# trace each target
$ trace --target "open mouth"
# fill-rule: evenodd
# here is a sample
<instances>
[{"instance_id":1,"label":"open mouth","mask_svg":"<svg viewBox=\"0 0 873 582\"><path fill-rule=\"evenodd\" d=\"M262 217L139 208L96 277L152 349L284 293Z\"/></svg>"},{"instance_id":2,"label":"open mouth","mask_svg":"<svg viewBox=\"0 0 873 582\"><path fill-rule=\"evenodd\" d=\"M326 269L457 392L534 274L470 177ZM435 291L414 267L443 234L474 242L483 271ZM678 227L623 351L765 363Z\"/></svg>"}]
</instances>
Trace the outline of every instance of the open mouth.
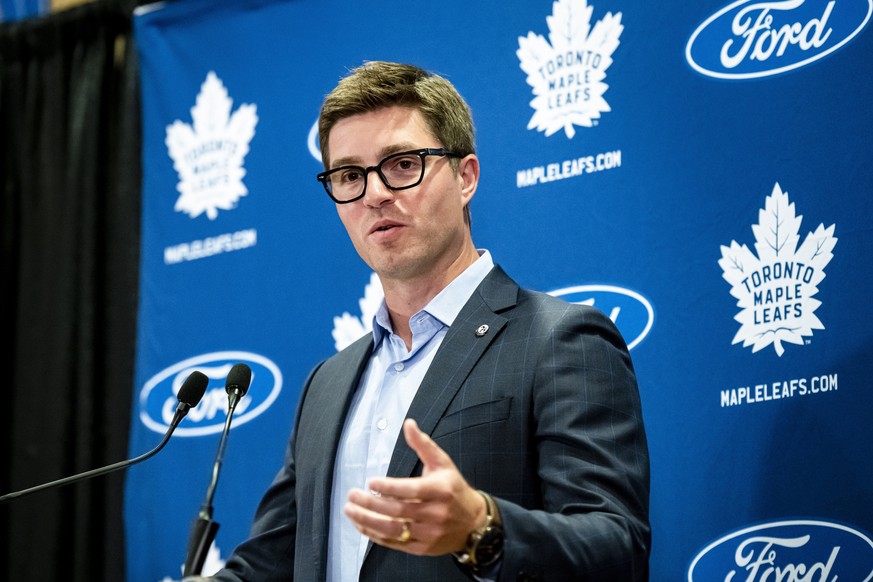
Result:
<instances>
[{"instance_id":1,"label":"open mouth","mask_svg":"<svg viewBox=\"0 0 873 582\"><path fill-rule=\"evenodd\" d=\"M402 225L394 223L382 223L372 228L371 233L386 232L395 228L396 228Z\"/></svg>"}]
</instances>

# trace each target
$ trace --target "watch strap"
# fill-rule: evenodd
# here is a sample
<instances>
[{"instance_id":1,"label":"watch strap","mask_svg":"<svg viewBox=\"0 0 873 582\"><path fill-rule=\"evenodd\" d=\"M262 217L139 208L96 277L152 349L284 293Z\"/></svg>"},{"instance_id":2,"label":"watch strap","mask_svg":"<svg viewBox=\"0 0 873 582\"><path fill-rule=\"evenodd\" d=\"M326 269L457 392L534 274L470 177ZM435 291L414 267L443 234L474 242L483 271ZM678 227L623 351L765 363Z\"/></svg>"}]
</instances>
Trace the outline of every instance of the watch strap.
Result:
<instances>
[{"instance_id":1,"label":"watch strap","mask_svg":"<svg viewBox=\"0 0 873 582\"><path fill-rule=\"evenodd\" d=\"M487 536L503 536L502 525L497 504L489 494L481 490L476 490L484 498L486 505L486 522L469 534L463 551L452 554L458 563L466 566L474 570L490 566L496 562L502 554L502 550L496 554L483 561L477 554L480 542Z\"/></svg>"}]
</instances>

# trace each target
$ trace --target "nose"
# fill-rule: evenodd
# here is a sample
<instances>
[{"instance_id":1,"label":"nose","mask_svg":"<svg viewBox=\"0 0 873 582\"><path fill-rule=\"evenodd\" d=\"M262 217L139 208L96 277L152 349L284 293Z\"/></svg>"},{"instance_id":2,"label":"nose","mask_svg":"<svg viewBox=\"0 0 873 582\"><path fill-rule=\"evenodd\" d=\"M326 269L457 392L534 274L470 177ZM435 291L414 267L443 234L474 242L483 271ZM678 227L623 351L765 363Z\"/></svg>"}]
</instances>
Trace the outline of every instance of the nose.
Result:
<instances>
[{"instance_id":1,"label":"nose","mask_svg":"<svg viewBox=\"0 0 873 582\"><path fill-rule=\"evenodd\" d=\"M395 192L386 186L379 173L374 168L370 168L368 172L368 177L363 200L364 205L376 208L391 202L395 199Z\"/></svg>"}]
</instances>

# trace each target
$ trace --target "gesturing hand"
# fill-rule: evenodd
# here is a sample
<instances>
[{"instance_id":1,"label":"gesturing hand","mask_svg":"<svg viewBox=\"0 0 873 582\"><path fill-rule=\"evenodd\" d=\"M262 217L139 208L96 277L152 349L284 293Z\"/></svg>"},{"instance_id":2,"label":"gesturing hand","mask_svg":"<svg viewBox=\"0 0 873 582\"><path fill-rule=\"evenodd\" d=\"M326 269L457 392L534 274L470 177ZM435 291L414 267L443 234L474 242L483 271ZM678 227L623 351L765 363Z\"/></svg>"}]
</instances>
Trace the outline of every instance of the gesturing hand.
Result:
<instances>
[{"instance_id":1,"label":"gesturing hand","mask_svg":"<svg viewBox=\"0 0 873 582\"><path fill-rule=\"evenodd\" d=\"M408 418L403 424L403 432L407 443L424 465L421 477L407 478L374 478L368 483L369 491L351 489L344 512L359 531L377 544L414 554L437 556L464 549L468 534L486 521L486 505L483 497L467 483L449 456L426 434L421 431L414 420Z\"/></svg>"}]
</instances>

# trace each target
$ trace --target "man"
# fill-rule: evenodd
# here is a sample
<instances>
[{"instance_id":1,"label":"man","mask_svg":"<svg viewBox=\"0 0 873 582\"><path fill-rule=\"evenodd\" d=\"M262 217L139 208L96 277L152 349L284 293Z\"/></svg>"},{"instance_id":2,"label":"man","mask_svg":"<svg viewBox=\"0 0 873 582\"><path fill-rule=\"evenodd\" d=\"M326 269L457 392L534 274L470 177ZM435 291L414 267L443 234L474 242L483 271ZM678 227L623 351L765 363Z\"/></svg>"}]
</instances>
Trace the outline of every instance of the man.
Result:
<instances>
[{"instance_id":1,"label":"man","mask_svg":"<svg viewBox=\"0 0 873 582\"><path fill-rule=\"evenodd\" d=\"M637 386L627 348L613 324L598 311L519 288L472 240L468 207L480 178L470 109L448 80L408 65L372 61L353 71L325 98L318 124L325 170L319 176L360 256L379 275L385 298L371 333L318 366L306 381L285 463L258 508L250 539L237 548L216 580L388 580L393 582L468 580L647 580L650 531L648 520L649 461Z\"/></svg>"}]
</instances>

